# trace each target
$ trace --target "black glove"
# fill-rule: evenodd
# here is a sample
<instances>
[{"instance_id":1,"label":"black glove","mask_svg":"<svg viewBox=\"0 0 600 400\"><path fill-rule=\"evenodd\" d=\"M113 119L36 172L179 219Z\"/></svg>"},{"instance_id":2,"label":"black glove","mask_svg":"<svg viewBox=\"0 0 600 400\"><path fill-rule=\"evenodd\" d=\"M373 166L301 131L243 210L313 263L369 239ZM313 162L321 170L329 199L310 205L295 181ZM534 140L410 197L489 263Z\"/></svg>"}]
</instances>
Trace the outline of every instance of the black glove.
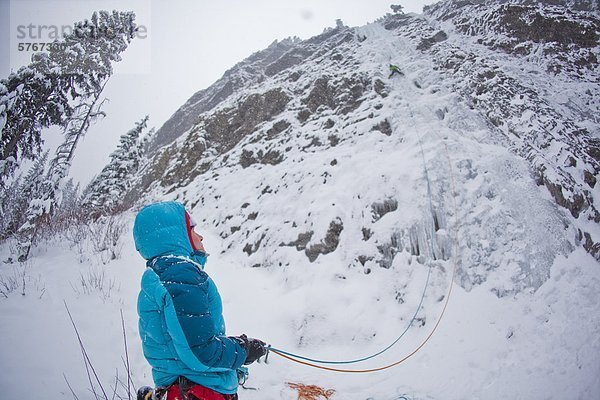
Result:
<instances>
[{"instance_id":1,"label":"black glove","mask_svg":"<svg viewBox=\"0 0 600 400\"><path fill-rule=\"evenodd\" d=\"M257 339L249 338L244 334L238 337L235 337L243 348L245 349L247 356L244 365L250 364L254 362L266 354L266 343L262 341Z\"/></svg>"}]
</instances>

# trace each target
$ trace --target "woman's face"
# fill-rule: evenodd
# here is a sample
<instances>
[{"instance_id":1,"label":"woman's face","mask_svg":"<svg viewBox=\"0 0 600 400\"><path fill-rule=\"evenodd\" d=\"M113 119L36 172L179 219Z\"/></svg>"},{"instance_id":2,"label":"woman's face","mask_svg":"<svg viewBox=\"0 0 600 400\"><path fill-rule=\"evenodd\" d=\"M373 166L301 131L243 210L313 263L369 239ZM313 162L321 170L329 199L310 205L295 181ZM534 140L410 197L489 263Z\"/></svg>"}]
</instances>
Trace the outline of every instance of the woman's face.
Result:
<instances>
[{"instance_id":1,"label":"woman's face","mask_svg":"<svg viewBox=\"0 0 600 400\"><path fill-rule=\"evenodd\" d=\"M194 249L201 251L205 253L206 253L206 251L203 244L203 236L202 236L195 231L192 227L191 234L192 242Z\"/></svg>"}]
</instances>

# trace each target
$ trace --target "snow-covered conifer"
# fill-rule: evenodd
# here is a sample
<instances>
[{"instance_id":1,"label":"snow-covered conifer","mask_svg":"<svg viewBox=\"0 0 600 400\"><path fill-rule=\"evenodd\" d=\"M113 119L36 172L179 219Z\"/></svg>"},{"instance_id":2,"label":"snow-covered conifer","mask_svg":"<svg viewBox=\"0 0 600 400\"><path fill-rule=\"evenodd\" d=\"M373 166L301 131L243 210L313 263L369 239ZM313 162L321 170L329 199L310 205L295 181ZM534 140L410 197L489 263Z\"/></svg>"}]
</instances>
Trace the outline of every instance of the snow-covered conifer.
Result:
<instances>
[{"instance_id":1,"label":"snow-covered conifer","mask_svg":"<svg viewBox=\"0 0 600 400\"><path fill-rule=\"evenodd\" d=\"M37 159L24 176L20 175L9 184L6 191L0 200L0 215L2 220L0 227L0 238L4 239L15 234L22 225L26 222L27 218L26 214L31 201L39 196L44 182L49 153L45 152L41 157Z\"/></svg>"},{"instance_id":2,"label":"snow-covered conifer","mask_svg":"<svg viewBox=\"0 0 600 400\"><path fill-rule=\"evenodd\" d=\"M119 208L123 196L129 188L131 184L130 179L138 169L144 152L143 150L146 140L141 139L142 134L147 125L148 118L150 117L146 116L134 125L136 126L120 137L120 142L115 151L111 154L109 163L105 166L100 174L90 183L88 193L84 201L84 205L92 210L92 214L98 214L115 211Z\"/></svg>"},{"instance_id":3,"label":"snow-covered conifer","mask_svg":"<svg viewBox=\"0 0 600 400\"><path fill-rule=\"evenodd\" d=\"M391 4L390 7L394 13L399 14L404 14L404 10L403 12L404 7L401 5Z\"/></svg>"},{"instance_id":4,"label":"snow-covered conifer","mask_svg":"<svg viewBox=\"0 0 600 400\"><path fill-rule=\"evenodd\" d=\"M110 13L103 11L93 14L91 20L77 23L72 33L65 36L62 46L54 46L53 52L36 54L30 67L39 75L48 74L59 77L62 85L50 90L59 90L59 94L72 100L68 102L69 110L60 122L64 129L65 140L57 150L46 177L40 195L31 201L26 213L27 221L18 230L19 260L26 260L40 221L51 217L53 210L61 203L61 191L64 184L79 141L85 134L93 121L104 114L101 110L102 102L100 97L105 86L112 73L112 62L121 61L120 53L126 49L135 32L134 13L114 11ZM28 152L16 145L8 146L3 142L0 161L9 160L16 162L19 153L34 159L39 150L28 146ZM26 141L31 140L39 145L41 143L40 132L42 125L36 129L25 131L19 131L16 136ZM3 163L1 170L9 174L11 170L8 162ZM13 117L15 127L22 123L22 119L18 116ZM11 140L7 145L11 145L19 141ZM48 123L43 126L52 125Z\"/></svg>"},{"instance_id":5,"label":"snow-covered conifer","mask_svg":"<svg viewBox=\"0 0 600 400\"><path fill-rule=\"evenodd\" d=\"M42 140L41 133L43 129L53 125L66 127L76 107L81 101L94 96L103 86L112 73L112 63L120 60L120 53L124 51L131 40L136 29L134 21L135 14L131 12L101 12L93 14L91 20L75 23L73 32L65 36L63 41L51 46L48 52L35 53L29 66L24 66L7 78L0 80L0 185L4 184L5 179L13 174L20 159L34 159L40 155Z\"/></svg>"}]
</instances>

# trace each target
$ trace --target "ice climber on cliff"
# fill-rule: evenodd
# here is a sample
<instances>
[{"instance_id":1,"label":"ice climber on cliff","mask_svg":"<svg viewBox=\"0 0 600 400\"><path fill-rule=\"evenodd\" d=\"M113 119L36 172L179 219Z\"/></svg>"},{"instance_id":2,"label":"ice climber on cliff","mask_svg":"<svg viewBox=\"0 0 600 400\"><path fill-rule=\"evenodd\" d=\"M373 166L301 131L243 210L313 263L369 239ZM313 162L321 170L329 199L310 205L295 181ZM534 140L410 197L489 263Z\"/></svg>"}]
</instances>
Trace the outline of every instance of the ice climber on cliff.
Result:
<instances>
[{"instance_id":1,"label":"ice climber on cliff","mask_svg":"<svg viewBox=\"0 0 600 400\"><path fill-rule=\"evenodd\" d=\"M239 379L245 375L245 366L255 361L266 353L265 342L242 335L238 337L226 336L220 296L214 283L204 269L208 257L203 244L203 237L195 231L196 225L182 204L175 202L161 202L148 205L140 210L136 217L133 232L136 248L146 261L147 268L141 279L141 291L138 298L139 328L144 354L151 367L156 389L142 388L138 392L138 399L162 398L166 392L168 400L223 400L238 399L237 392Z\"/></svg>"},{"instance_id":2,"label":"ice climber on cliff","mask_svg":"<svg viewBox=\"0 0 600 400\"><path fill-rule=\"evenodd\" d=\"M401 71L399 67L393 64L390 64L389 67L390 73L389 78L393 78L391 77L395 74L402 76L404 75L402 71Z\"/></svg>"}]
</instances>

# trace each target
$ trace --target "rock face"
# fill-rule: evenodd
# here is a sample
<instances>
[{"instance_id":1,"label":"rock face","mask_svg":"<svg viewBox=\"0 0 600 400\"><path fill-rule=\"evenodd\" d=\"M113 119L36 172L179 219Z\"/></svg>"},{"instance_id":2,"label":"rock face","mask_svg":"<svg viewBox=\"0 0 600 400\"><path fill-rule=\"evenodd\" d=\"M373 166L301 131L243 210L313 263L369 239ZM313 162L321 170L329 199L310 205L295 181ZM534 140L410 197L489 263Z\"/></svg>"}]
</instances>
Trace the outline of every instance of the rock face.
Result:
<instances>
[{"instance_id":1,"label":"rock face","mask_svg":"<svg viewBox=\"0 0 600 400\"><path fill-rule=\"evenodd\" d=\"M222 78L206 89L201 90L194 94L157 132L154 140L148 148L152 151L156 151L162 146L169 144L181 136L195 124L199 115L212 110L227 99L237 91L242 89L246 86L261 82L273 69L273 65L298 44L299 39L287 39L280 42L276 41L266 49L256 53L225 72Z\"/></svg>"},{"instance_id":2,"label":"rock face","mask_svg":"<svg viewBox=\"0 0 600 400\"><path fill-rule=\"evenodd\" d=\"M337 263L369 272L376 268L392 269L405 264L437 266L441 272L459 262L458 280L466 290L489 279L497 270L513 270L511 281L498 283L494 290L500 296L539 286L548 278L553 259L580 246L600 260L600 225L598 176L600 172L600 45L600 20L596 1L485 1L444 1L425 8L424 15L389 14L364 27L350 28L341 25L305 41L287 39L276 43L236 65L212 86L197 93L158 131L152 152L128 197L133 200L166 197L181 200L205 223L217 228L227 250L242 253L250 266L277 266ZM404 73L389 77L388 63L397 64Z\"/></svg>"},{"instance_id":3,"label":"rock face","mask_svg":"<svg viewBox=\"0 0 600 400\"><path fill-rule=\"evenodd\" d=\"M465 51L465 46L447 43L433 50L439 69L472 106L483 114L511 149L529 162L537 184L545 186L557 204L569 210L573 217L599 223L600 217L597 200L594 199L595 179L585 179L597 176L600 171L600 141L596 117L591 117L598 109L598 50L600 38L600 20L596 3L587 1L558 1L548 5L525 1L518 5L502 1L493 3L448 1L439 3L426 9L428 14L466 36L473 45L484 45L484 51L478 51L477 47ZM508 69L505 62L523 63L522 72ZM505 59L493 59L492 54L508 54ZM600 252L591 251L596 258L600 260ZM485 47L495 52L486 52Z\"/></svg>"}]
</instances>

